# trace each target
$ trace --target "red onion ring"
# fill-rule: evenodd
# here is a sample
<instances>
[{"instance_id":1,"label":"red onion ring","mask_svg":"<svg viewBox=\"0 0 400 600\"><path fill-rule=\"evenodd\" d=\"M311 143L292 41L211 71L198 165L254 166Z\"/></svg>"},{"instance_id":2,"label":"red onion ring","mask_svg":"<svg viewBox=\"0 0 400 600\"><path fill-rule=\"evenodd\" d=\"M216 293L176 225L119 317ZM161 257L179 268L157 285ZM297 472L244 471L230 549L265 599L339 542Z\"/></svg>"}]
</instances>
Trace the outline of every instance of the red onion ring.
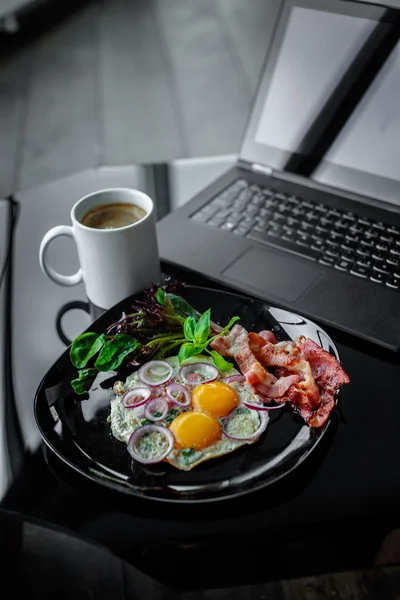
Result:
<instances>
[{"instance_id":1,"label":"red onion ring","mask_svg":"<svg viewBox=\"0 0 400 600\"><path fill-rule=\"evenodd\" d=\"M179 372L179 377L183 380L185 384L189 385L206 383L211 382L218 378L219 372L217 368L209 363L204 363L200 362L182 366ZM208 373L208 378L205 374L205 378L201 381L191 381L187 377L191 372L199 370L206 374ZM202 373L199 374L202 375Z\"/></svg>"},{"instance_id":2,"label":"red onion ring","mask_svg":"<svg viewBox=\"0 0 400 600\"><path fill-rule=\"evenodd\" d=\"M261 404L254 403L247 401L243 401L244 406L252 410L261 411L267 411L279 409L285 406L285 403L278 404L273 406Z\"/></svg>"},{"instance_id":3,"label":"red onion ring","mask_svg":"<svg viewBox=\"0 0 400 600\"><path fill-rule=\"evenodd\" d=\"M161 398L156 398L149 401L146 405L144 409L144 416L148 419L152 421L158 421L163 419L167 413L169 409L168 403L165 399ZM160 413L159 416L156 416L155 413Z\"/></svg>"},{"instance_id":4,"label":"red onion ring","mask_svg":"<svg viewBox=\"0 0 400 600\"><path fill-rule=\"evenodd\" d=\"M166 393L170 401L178 406L182 407L186 407L190 405L191 401L191 394L189 390L182 385L175 383L171 383L166 389ZM183 393L184 399L183 401L178 400L178 396ZM172 395L177 391L177 396Z\"/></svg>"},{"instance_id":5,"label":"red onion ring","mask_svg":"<svg viewBox=\"0 0 400 600\"><path fill-rule=\"evenodd\" d=\"M155 387L167 383L171 379L173 372L173 368L168 362L159 360L154 360L146 363L140 368L138 372L138 376L141 381L147 385ZM164 367L167 371L167 375L163 376L159 380L155 381L147 376L154 367Z\"/></svg>"},{"instance_id":6,"label":"red onion ring","mask_svg":"<svg viewBox=\"0 0 400 600\"><path fill-rule=\"evenodd\" d=\"M174 446L174 437L172 433L168 428L157 425L146 425L133 432L129 439L127 448L129 453L134 460L143 464L154 464L162 461L170 452ZM165 452L157 458L145 458L141 457L136 450L136 445L145 434L158 432L164 435L168 442L168 446Z\"/></svg>"},{"instance_id":7,"label":"red onion ring","mask_svg":"<svg viewBox=\"0 0 400 600\"><path fill-rule=\"evenodd\" d=\"M125 408L136 408L146 404L151 395L151 390L146 387L137 387L129 390L123 395L121 401ZM139 397L143 398L140 400L138 400ZM135 398L137 399L135 402Z\"/></svg>"},{"instance_id":8,"label":"red onion ring","mask_svg":"<svg viewBox=\"0 0 400 600\"><path fill-rule=\"evenodd\" d=\"M225 382L228 384L232 383L233 382L242 382L246 380L245 376L237 374L238 375L233 375L226 378Z\"/></svg>"},{"instance_id":9,"label":"red onion ring","mask_svg":"<svg viewBox=\"0 0 400 600\"><path fill-rule=\"evenodd\" d=\"M229 438L235 440L244 440L242 441L252 440L259 437L265 430L269 421L269 417L268 413L264 412L257 412L260 420L260 424L257 430L252 434L248 436L235 436L227 432L226 427L229 421L236 413L240 408L244 408L239 405L239 406L229 413L222 422L222 428L225 435Z\"/></svg>"}]
</instances>

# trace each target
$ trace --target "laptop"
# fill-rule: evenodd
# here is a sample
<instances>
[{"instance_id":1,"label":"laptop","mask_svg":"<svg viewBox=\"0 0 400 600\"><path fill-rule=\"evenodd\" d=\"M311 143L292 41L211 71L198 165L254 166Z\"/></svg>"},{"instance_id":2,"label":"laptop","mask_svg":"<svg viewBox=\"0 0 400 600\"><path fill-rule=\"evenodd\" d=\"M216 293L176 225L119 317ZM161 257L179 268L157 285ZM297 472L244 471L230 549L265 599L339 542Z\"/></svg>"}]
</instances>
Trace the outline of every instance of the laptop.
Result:
<instances>
[{"instance_id":1,"label":"laptop","mask_svg":"<svg viewBox=\"0 0 400 600\"><path fill-rule=\"evenodd\" d=\"M166 217L158 225L161 258L166 265L176 266L314 319L394 351L400 348L400 12L384 6L338 0L288 0L282 4L236 166L179 209Z\"/></svg>"}]
</instances>

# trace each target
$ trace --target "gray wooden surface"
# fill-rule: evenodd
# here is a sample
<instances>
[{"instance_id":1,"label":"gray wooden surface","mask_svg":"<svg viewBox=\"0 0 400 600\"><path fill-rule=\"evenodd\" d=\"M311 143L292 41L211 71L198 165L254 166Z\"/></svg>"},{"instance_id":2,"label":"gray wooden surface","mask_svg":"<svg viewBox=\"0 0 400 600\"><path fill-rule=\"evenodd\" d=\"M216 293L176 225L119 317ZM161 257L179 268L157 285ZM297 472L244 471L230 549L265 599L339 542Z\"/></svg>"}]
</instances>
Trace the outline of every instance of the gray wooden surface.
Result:
<instances>
[{"instance_id":1,"label":"gray wooden surface","mask_svg":"<svg viewBox=\"0 0 400 600\"><path fill-rule=\"evenodd\" d=\"M55 17L50 26L24 44L0 55L0 195L27 188L99 164L125 164L237 152L259 75L270 39L280 0L88 0L62 20Z\"/></svg>"}]
</instances>

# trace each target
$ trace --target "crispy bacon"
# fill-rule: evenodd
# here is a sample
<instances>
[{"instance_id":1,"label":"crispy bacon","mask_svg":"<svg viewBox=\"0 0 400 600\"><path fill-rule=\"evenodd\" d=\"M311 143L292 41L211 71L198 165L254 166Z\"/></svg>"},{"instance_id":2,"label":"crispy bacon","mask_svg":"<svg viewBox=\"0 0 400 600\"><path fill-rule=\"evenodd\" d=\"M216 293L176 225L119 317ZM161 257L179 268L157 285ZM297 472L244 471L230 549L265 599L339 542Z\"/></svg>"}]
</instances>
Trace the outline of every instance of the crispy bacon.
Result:
<instances>
[{"instance_id":1,"label":"crispy bacon","mask_svg":"<svg viewBox=\"0 0 400 600\"><path fill-rule=\"evenodd\" d=\"M264 339L264 340L273 344L276 344L278 341L275 335L272 331L266 330L260 331L258 335Z\"/></svg>"},{"instance_id":2,"label":"crispy bacon","mask_svg":"<svg viewBox=\"0 0 400 600\"><path fill-rule=\"evenodd\" d=\"M289 402L311 427L320 427L325 424L335 404L335 394L342 385L349 382L349 378L336 359L310 339L300 337L297 345L292 341L276 342L271 341L276 339L271 332L249 333L242 327L236 324L227 336L218 336L210 345L222 355L234 357L243 375L256 392L262 395L262 399L267 402L272 397L278 402ZM269 372L267 368L275 368L275 375Z\"/></svg>"},{"instance_id":3,"label":"crispy bacon","mask_svg":"<svg viewBox=\"0 0 400 600\"><path fill-rule=\"evenodd\" d=\"M310 363L311 368L314 378L320 387L334 395L342 385L349 383L350 379L343 369L338 361L329 353L323 349L311 339L301 336L297 342L300 348L301 356Z\"/></svg>"},{"instance_id":4,"label":"crispy bacon","mask_svg":"<svg viewBox=\"0 0 400 600\"><path fill-rule=\"evenodd\" d=\"M277 398L284 395L290 386L297 381L299 381L299 376L288 378L284 378L277 380L275 376L262 366L252 351L252 346L257 345L257 334L249 334L244 328L236 324L226 336L218 336L211 344L212 348L225 356L230 356L235 359L242 373L246 378L249 384L262 394L271 398Z\"/></svg>"}]
</instances>

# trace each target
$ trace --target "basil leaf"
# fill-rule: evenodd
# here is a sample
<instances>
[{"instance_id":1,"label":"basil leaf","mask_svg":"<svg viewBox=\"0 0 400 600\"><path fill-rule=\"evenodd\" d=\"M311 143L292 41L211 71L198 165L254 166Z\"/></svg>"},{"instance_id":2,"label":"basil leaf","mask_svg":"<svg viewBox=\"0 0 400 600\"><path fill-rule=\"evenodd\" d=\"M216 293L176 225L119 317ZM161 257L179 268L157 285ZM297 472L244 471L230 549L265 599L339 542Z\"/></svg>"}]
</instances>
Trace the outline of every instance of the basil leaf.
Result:
<instances>
[{"instance_id":1,"label":"basil leaf","mask_svg":"<svg viewBox=\"0 0 400 600\"><path fill-rule=\"evenodd\" d=\"M204 346L197 346L191 343L186 343L181 346L178 356L179 362L181 363L185 360L196 354L200 353L204 350Z\"/></svg>"},{"instance_id":2,"label":"basil leaf","mask_svg":"<svg viewBox=\"0 0 400 600\"><path fill-rule=\"evenodd\" d=\"M164 290L161 289L163 288L158 288L158 289L155 296L157 301L160 305L165 306L165 294Z\"/></svg>"},{"instance_id":3,"label":"basil leaf","mask_svg":"<svg viewBox=\"0 0 400 600\"><path fill-rule=\"evenodd\" d=\"M174 309L180 313L185 316L190 316L194 318L198 315L197 311L185 300L181 297L177 295L173 294L168 294L169 299Z\"/></svg>"},{"instance_id":4,"label":"basil leaf","mask_svg":"<svg viewBox=\"0 0 400 600\"><path fill-rule=\"evenodd\" d=\"M220 371L225 372L229 372L233 367L232 363L231 363L227 361L217 352L213 350L209 351L209 353L212 357L215 365Z\"/></svg>"},{"instance_id":5,"label":"basil leaf","mask_svg":"<svg viewBox=\"0 0 400 600\"><path fill-rule=\"evenodd\" d=\"M85 394L91 386L95 378L97 373L97 369L93 368L87 368L89 369L78 370L78 378L71 381L71 385L75 393L79 395Z\"/></svg>"},{"instance_id":6,"label":"basil leaf","mask_svg":"<svg viewBox=\"0 0 400 600\"><path fill-rule=\"evenodd\" d=\"M223 329L221 333L224 333L228 331L234 324L235 323L240 320L240 317L236 316L235 316L231 318L228 324Z\"/></svg>"},{"instance_id":7,"label":"basil leaf","mask_svg":"<svg viewBox=\"0 0 400 600\"><path fill-rule=\"evenodd\" d=\"M99 335L92 332L87 332L77 337L73 342L70 351L70 358L73 365L79 369L85 367L88 362L102 347L106 341L106 335L104 334Z\"/></svg>"},{"instance_id":8,"label":"basil leaf","mask_svg":"<svg viewBox=\"0 0 400 600\"><path fill-rule=\"evenodd\" d=\"M114 338L106 342L102 348L100 353L95 363L95 367L100 371L106 372L116 370L121 364L126 356L127 356L136 350L141 344L133 337L126 334L116 334Z\"/></svg>"},{"instance_id":9,"label":"basil leaf","mask_svg":"<svg viewBox=\"0 0 400 600\"><path fill-rule=\"evenodd\" d=\"M195 317L188 316L190 317L187 317L184 323L184 334L187 340L192 342L194 341L196 322L194 318Z\"/></svg>"},{"instance_id":10,"label":"basil leaf","mask_svg":"<svg viewBox=\"0 0 400 600\"><path fill-rule=\"evenodd\" d=\"M194 338L197 345L201 345L207 342L210 332L210 320L211 310L209 309L203 313L200 317L196 324L194 334Z\"/></svg>"}]
</instances>

